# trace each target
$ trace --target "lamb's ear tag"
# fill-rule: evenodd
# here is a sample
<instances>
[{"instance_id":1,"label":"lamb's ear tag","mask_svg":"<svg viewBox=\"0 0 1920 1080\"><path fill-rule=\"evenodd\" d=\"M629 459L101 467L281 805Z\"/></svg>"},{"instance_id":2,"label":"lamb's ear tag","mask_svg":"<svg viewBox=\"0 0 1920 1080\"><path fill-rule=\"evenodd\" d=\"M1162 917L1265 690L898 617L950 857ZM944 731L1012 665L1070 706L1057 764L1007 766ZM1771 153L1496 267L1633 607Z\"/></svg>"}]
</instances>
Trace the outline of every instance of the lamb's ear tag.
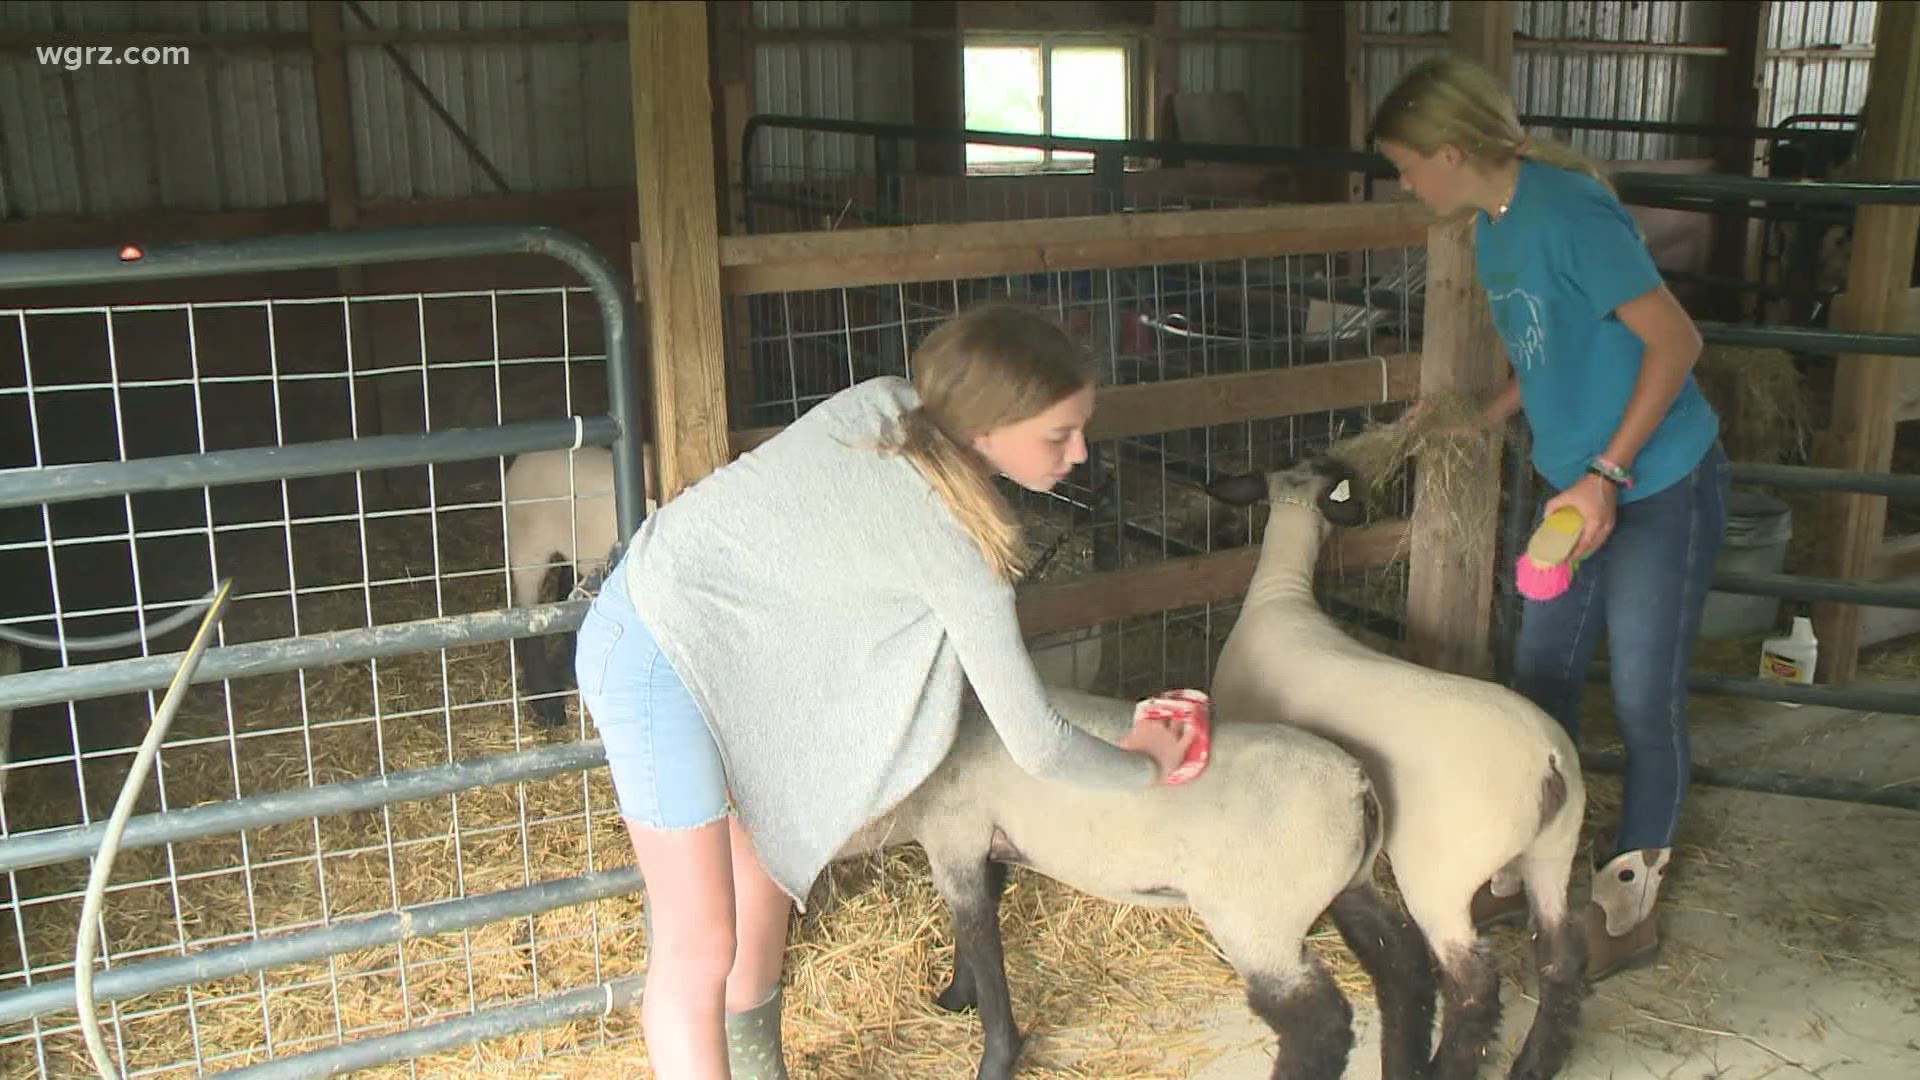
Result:
<instances>
[{"instance_id":1,"label":"lamb's ear tag","mask_svg":"<svg viewBox=\"0 0 1920 1080\"><path fill-rule=\"evenodd\" d=\"M1338 503L1343 503L1349 500L1351 496L1350 489L1350 482L1344 478L1329 494L1329 500Z\"/></svg>"}]
</instances>

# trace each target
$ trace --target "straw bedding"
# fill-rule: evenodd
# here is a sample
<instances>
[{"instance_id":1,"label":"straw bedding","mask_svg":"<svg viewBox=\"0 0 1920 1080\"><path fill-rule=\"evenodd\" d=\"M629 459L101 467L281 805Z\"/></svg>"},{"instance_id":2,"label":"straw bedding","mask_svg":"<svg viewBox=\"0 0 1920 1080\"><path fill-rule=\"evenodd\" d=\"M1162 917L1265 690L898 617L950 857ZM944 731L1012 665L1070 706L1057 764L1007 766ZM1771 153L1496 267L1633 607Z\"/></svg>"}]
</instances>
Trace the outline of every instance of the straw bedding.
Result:
<instances>
[{"instance_id":1,"label":"straw bedding","mask_svg":"<svg viewBox=\"0 0 1920 1080\"><path fill-rule=\"evenodd\" d=\"M1481 562L1494 539L1493 531L1500 494L1500 485L1484 483L1487 468L1499 465L1489 454L1494 442L1478 419L1483 402L1462 394L1438 393L1426 396L1418 410L1392 423L1376 424L1356 434L1335 441L1328 450L1331 456L1352 468L1365 485L1369 516L1376 520L1396 516L1400 493L1407 483L1423 483L1444 510L1436 539L1442 549L1452 550L1464 566ZM1410 482L1407 468L1410 463L1415 471Z\"/></svg>"},{"instance_id":2,"label":"straw bedding","mask_svg":"<svg viewBox=\"0 0 1920 1080\"><path fill-rule=\"evenodd\" d=\"M605 770L563 776L119 855L105 912L107 952L170 954L417 905L630 865L631 855ZM116 1007L102 1006L107 1038L130 1075L195 1076L196 1044L210 1072L317 1047L339 1038L383 1034L431 1018L643 972L646 951L637 896L623 896L468 931L289 966L118 1003L118 1012L172 1011L115 1024ZM157 810L160 783L171 808L421 767L579 737L581 730L545 735L507 708L512 664L506 643L344 666L194 689L138 812ZM1241 983L1188 913L1121 907L1079 896L1036 875L1016 872L1003 912L1015 1009L1034 1039L1026 1060L1032 1077L1179 1076L1204 1063L1202 1016L1241 1003ZM948 920L915 847L833 867L809 916L796 924L789 960L785 1045L798 1077L969 1076L980 1048L978 1017L945 1015L932 1004L952 965ZM541 1076L646 1075L637 1010L417 1061L418 1076L488 1071ZM22 935L38 980L67 978L87 865L82 861L18 873ZM1202 678L1216 642L1184 623L1153 618L1128 625L1124 666L1145 682ZM72 765L27 769L12 780L8 807L15 832L76 819ZM432 614L437 590L447 613L497 607L504 601L499 576L430 582L373 598L382 621ZM425 524L370 543L371 575L432 572ZM441 572L500 565L498 530L441 528ZM358 589L301 603L302 631L360 625L367 600ZM78 1030L46 1038L46 1066L53 1076L93 1075ZM38 1075L29 1024L0 1028L1 1074ZM265 605L238 604L228 619L229 642L288 632ZM89 803L97 821L109 810L125 769L118 759L86 765ZM1350 994L1370 992L1349 955L1323 922L1313 941ZM5 988L21 986L18 944L7 934L0 947ZM1076 574L1088 560L1083 531L1048 576ZM359 556L308 548L318 561L358 566ZM142 719L143 697L113 703ZM71 1012L45 1018L44 1025L73 1026ZM301 582L317 581L315 564L302 566ZM537 1065L505 1064L560 1053ZM365 1075L405 1076L400 1066Z\"/></svg>"}]
</instances>

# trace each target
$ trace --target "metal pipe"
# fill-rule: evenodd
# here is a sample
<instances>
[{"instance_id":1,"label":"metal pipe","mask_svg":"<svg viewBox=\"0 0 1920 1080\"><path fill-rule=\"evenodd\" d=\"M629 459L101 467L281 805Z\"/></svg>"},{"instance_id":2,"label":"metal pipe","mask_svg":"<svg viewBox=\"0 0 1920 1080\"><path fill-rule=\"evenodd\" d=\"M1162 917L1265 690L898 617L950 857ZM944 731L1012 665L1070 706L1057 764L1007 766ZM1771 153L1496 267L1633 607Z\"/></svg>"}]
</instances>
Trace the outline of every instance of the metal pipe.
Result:
<instances>
[{"instance_id":1,"label":"metal pipe","mask_svg":"<svg viewBox=\"0 0 1920 1080\"><path fill-rule=\"evenodd\" d=\"M1778 204L1841 206L1878 205L1920 205L1920 182L1809 182L1753 178L1727 174L1689 174L1626 172L1613 174L1610 180L1623 196L1630 192L1636 198L1664 195L1679 197L1728 197L1758 200Z\"/></svg>"},{"instance_id":2,"label":"metal pipe","mask_svg":"<svg viewBox=\"0 0 1920 1080\"><path fill-rule=\"evenodd\" d=\"M421 651L567 632L577 629L590 602L583 599L442 617L211 649L193 681L204 683L397 656ZM172 653L23 673L0 679L0 710L147 691L165 686L182 654Z\"/></svg>"},{"instance_id":3,"label":"metal pipe","mask_svg":"<svg viewBox=\"0 0 1920 1080\"><path fill-rule=\"evenodd\" d=\"M116 1001L291 964L468 929L503 920L533 916L558 909L640 891L643 881L637 868L625 867L488 893L480 896L440 901L325 926L177 956L118 965L93 977L93 994L96 1001ZM0 1023L14 1023L60 1011L75 1002L74 981L51 981L0 994Z\"/></svg>"},{"instance_id":4,"label":"metal pipe","mask_svg":"<svg viewBox=\"0 0 1920 1080\"><path fill-rule=\"evenodd\" d=\"M639 440L643 431L633 364L632 299L609 261L588 243L567 231L545 226L452 224L258 237L218 242L195 242L139 247L0 253L0 290L174 279L211 275L276 272L520 253L542 255L563 263L580 275L594 296L605 328L610 413L618 429L611 444L615 453L616 510L622 542L637 530L645 511Z\"/></svg>"},{"instance_id":5,"label":"metal pipe","mask_svg":"<svg viewBox=\"0 0 1920 1080\"><path fill-rule=\"evenodd\" d=\"M1735 482L1755 484L1790 490L1839 491L1882 496L1898 500L1920 499L1920 476L1894 473L1862 472L1827 468L1742 462L1732 463L1732 478Z\"/></svg>"},{"instance_id":6,"label":"metal pipe","mask_svg":"<svg viewBox=\"0 0 1920 1080\"><path fill-rule=\"evenodd\" d=\"M1920 784L1873 785L1832 779L1724 768L1694 764L1690 782L1695 785L1738 789L1773 794L1891 807L1908 810L1920 810ZM1624 774L1624 755L1617 752L1582 752L1582 770L1617 775Z\"/></svg>"},{"instance_id":7,"label":"metal pipe","mask_svg":"<svg viewBox=\"0 0 1920 1080\"><path fill-rule=\"evenodd\" d=\"M612 277L605 259L578 237L546 226L454 224L263 236L224 241L195 241L122 249L96 248L0 253L0 288L26 289L251 273L334 269L344 265L365 265L521 253L547 254L578 270L596 264Z\"/></svg>"},{"instance_id":8,"label":"metal pipe","mask_svg":"<svg viewBox=\"0 0 1920 1080\"><path fill-rule=\"evenodd\" d=\"M1704 341L1713 344L1739 345L1760 348L1777 348L1792 352L1828 355L1853 354L1920 357L1920 334L1801 329L1699 321L1697 325Z\"/></svg>"},{"instance_id":9,"label":"metal pipe","mask_svg":"<svg viewBox=\"0 0 1920 1080\"><path fill-rule=\"evenodd\" d=\"M1864 606L1920 610L1920 587L1905 586L1874 582L1861 582L1781 574L1746 573L1722 571L1713 576L1712 590L1724 593L1849 604Z\"/></svg>"},{"instance_id":10,"label":"metal pipe","mask_svg":"<svg viewBox=\"0 0 1920 1080\"><path fill-rule=\"evenodd\" d=\"M284 446L183 454L123 461L46 466L0 472L0 508L32 506L156 491L192 490L213 486L336 475L343 473L455 461L582 446L611 446L621 427L609 417L595 416L565 420L523 421L487 427L318 441Z\"/></svg>"},{"instance_id":11,"label":"metal pipe","mask_svg":"<svg viewBox=\"0 0 1920 1080\"><path fill-rule=\"evenodd\" d=\"M463 760L449 764L297 789L257 794L238 799L133 817L119 845L121 850L140 849L242 832L314 818L374 809L393 803L438 797L484 787L530 781L595 768L605 763L604 748L596 739ZM17 835L0 840L0 873L14 872L86 857L95 852L106 825L98 824L86 827Z\"/></svg>"},{"instance_id":12,"label":"metal pipe","mask_svg":"<svg viewBox=\"0 0 1920 1080\"><path fill-rule=\"evenodd\" d=\"M1691 122L1628 120L1595 117L1578 117L1527 113L1518 118L1522 126L1633 133L1757 139L1821 136L1851 140L1855 132L1780 126L1723 125ZM1835 122L1858 122L1852 114L1827 114L1819 118Z\"/></svg>"},{"instance_id":13,"label":"metal pipe","mask_svg":"<svg viewBox=\"0 0 1920 1080\"><path fill-rule=\"evenodd\" d=\"M1378 153L1344 149L1161 142L1156 140L1110 140L983 131L760 113L748 119L743 136L743 158L750 170L753 135L764 126L897 139L913 139L1045 148L1093 153L1117 153L1128 156L1252 164L1281 165L1360 173L1368 177L1393 178L1398 172ZM1843 206L1872 205L1920 205L1920 182L1804 182L1753 178L1727 174L1677 174L1622 171L1609 178L1621 197L1630 201L1645 197L1726 197L1763 200L1772 203Z\"/></svg>"},{"instance_id":14,"label":"metal pipe","mask_svg":"<svg viewBox=\"0 0 1920 1080\"><path fill-rule=\"evenodd\" d=\"M335 1047L221 1073L237 1080L301 1080L318 1077L330 1077L437 1052L461 1048L490 1039L519 1034L574 1021L610 1015L613 1011L630 1008L642 998L645 976L633 975L565 992L533 1002L484 1009L473 1014L370 1039L360 1039Z\"/></svg>"},{"instance_id":15,"label":"metal pipe","mask_svg":"<svg viewBox=\"0 0 1920 1080\"><path fill-rule=\"evenodd\" d=\"M1920 692L1880 689L1856 686L1842 687L1785 685L1754 679L1693 672L1688 676L1688 689L1692 692L1713 696L1738 698L1774 702L1787 702L1849 710L1883 712L1920 716ZM1588 682L1608 683L1610 679L1610 664L1596 663L1590 671Z\"/></svg>"}]
</instances>

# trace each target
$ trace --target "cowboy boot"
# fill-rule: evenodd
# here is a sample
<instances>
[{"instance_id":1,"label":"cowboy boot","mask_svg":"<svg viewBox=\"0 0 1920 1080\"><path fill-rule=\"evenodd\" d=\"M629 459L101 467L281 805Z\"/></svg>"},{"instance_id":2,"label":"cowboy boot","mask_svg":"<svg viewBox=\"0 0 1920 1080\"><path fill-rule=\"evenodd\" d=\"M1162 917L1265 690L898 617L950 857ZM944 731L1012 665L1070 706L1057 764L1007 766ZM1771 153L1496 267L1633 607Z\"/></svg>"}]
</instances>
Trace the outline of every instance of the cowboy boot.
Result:
<instances>
[{"instance_id":1,"label":"cowboy boot","mask_svg":"<svg viewBox=\"0 0 1920 1080\"><path fill-rule=\"evenodd\" d=\"M767 999L760 1004L742 1013L728 1013L725 1020L730 1074L733 1080L787 1080L788 1076L783 1059L781 1030L782 988L777 986Z\"/></svg>"},{"instance_id":2,"label":"cowboy boot","mask_svg":"<svg viewBox=\"0 0 1920 1080\"><path fill-rule=\"evenodd\" d=\"M1597 982L1625 969L1645 966L1654 960L1659 950L1658 916L1655 910L1658 892L1670 860L1671 848L1632 850L1616 856L1594 875L1591 899L1584 914L1588 959L1588 981Z\"/></svg>"}]
</instances>

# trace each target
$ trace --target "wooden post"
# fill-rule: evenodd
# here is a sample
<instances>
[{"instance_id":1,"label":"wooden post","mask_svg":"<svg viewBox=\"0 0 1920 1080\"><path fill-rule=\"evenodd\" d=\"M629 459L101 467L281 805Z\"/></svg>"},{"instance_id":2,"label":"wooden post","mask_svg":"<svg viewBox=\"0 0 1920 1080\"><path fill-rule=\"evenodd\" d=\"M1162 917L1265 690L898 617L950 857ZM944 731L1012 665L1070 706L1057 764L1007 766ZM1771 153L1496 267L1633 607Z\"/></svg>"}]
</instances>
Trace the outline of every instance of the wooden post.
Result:
<instances>
[{"instance_id":1,"label":"wooden post","mask_svg":"<svg viewBox=\"0 0 1920 1080\"><path fill-rule=\"evenodd\" d=\"M751 0L723 0L708 6L711 36L711 83L717 106L713 119L716 167L722 170L718 179L719 219L725 233L735 235L747 233L743 138L752 111L755 51ZM730 427L750 424L752 408L757 391L751 348L751 301L743 296L725 300L725 330Z\"/></svg>"},{"instance_id":2,"label":"wooden post","mask_svg":"<svg viewBox=\"0 0 1920 1080\"><path fill-rule=\"evenodd\" d=\"M1880 7L1856 181L1891 182L1920 175L1920 112L1911 105L1920 99L1920 5L1888 4ZM1829 324L1835 329L1899 332L1903 329L1920 221L1920 206L1862 206L1857 209L1847 292L1835 300ZM1913 362L1884 356L1844 355L1838 358L1826 459L1831 467L1860 471L1888 471L1891 466L1898 365ZM1869 579L1884 539L1886 505L1884 497L1836 494L1822 498L1823 531L1837 542L1824 546L1819 575L1855 581ZM1852 604L1818 603L1812 614L1821 646L1817 676L1823 684L1845 684L1856 676L1861 632L1861 611Z\"/></svg>"},{"instance_id":3,"label":"wooden post","mask_svg":"<svg viewBox=\"0 0 1920 1080\"><path fill-rule=\"evenodd\" d=\"M635 262L648 350L660 501L662 505L728 460L728 421L718 245L705 5L695 1L637 2L628 5L639 223Z\"/></svg>"},{"instance_id":4,"label":"wooden post","mask_svg":"<svg viewBox=\"0 0 1920 1080\"><path fill-rule=\"evenodd\" d=\"M1715 121L1724 126L1758 126L1772 0L1730 0L1721 6L1729 51L1716 86ZM1732 278L1748 279L1748 255L1758 234L1760 221L1733 215L1712 216L1712 272ZM1717 172L1745 177L1757 174L1763 154L1753 138L1725 138L1714 147ZM1717 306L1720 319L1736 322L1744 320L1747 298L1729 290Z\"/></svg>"},{"instance_id":5,"label":"wooden post","mask_svg":"<svg viewBox=\"0 0 1920 1080\"><path fill-rule=\"evenodd\" d=\"M1179 42L1176 36L1180 29L1179 4L1170 0L1154 0L1151 29L1148 41L1148 84L1145 105L1145 126L1154 139L1166 140L1170 127L1170 98L1180 90Z\"/></svg>"},{"instance_id":6,"label":"wooden post","mask_svg":"<svg viewBox=\"0 0 1920 1080\"><path fill-rule=\"evenodd\" d=\"M1364 149L1368 124L1366 87L1364 75L1361 32L1365 6L1357 0L1315 0L1307 6L1307 46L1305 84L1307 101L1302 142L1309 146L1345 149ZM1358 201L1364 196L1364 178L1360 173L1330 174L1314 177L1306 189L1327 201Z\"/></svg>"},{"instance_id":7,"label":"wooden post","mask_svg":"<svg viewBox=\"0 0 1920 1080\"><path fill-rule=\"evenodd\" d=\"M912 47L912 113L914 125L954 129L965 128L964 75L960 6L956 0L922 0L911 5L912 26L918 30L940 31L944 33L916 39ZM959 142L926 141L914 144L914 174L957 177L965 175L965 146Z\"/></svg>"},{"instance_id":8,"label":"wooden post","mask_svg":"<svg viewBox=\"0 0 1920 1080\"><path fill-rule=\"evenodd\" d=\"M1492 674L1490 640L1498 527L1497 492L1501 478L1499 440L1494 439L1477 468L1459 470L1490 490L1472 494L1464 502L1488 508L1483 520L1455 524L1456 508L1444 503L1437 476L1419 470L1411 526L1407 623L1412 655L1426 666L1485 678ZM1485 297L1475 278L1472 218L1464 216L1429 229L1425 318L1422 348L1421 396L1457 392L1478 401L1488 401L1502 383L1502 352ZM1488 66L1503 83L1511 82L1513 5L1509 3L1456 4L1452 18L1452 47ZM1463 526L1468 535L1488 537L1482 551L1470 553L1448 548L1438 539Z\"/></svg>"}]
</instances>

